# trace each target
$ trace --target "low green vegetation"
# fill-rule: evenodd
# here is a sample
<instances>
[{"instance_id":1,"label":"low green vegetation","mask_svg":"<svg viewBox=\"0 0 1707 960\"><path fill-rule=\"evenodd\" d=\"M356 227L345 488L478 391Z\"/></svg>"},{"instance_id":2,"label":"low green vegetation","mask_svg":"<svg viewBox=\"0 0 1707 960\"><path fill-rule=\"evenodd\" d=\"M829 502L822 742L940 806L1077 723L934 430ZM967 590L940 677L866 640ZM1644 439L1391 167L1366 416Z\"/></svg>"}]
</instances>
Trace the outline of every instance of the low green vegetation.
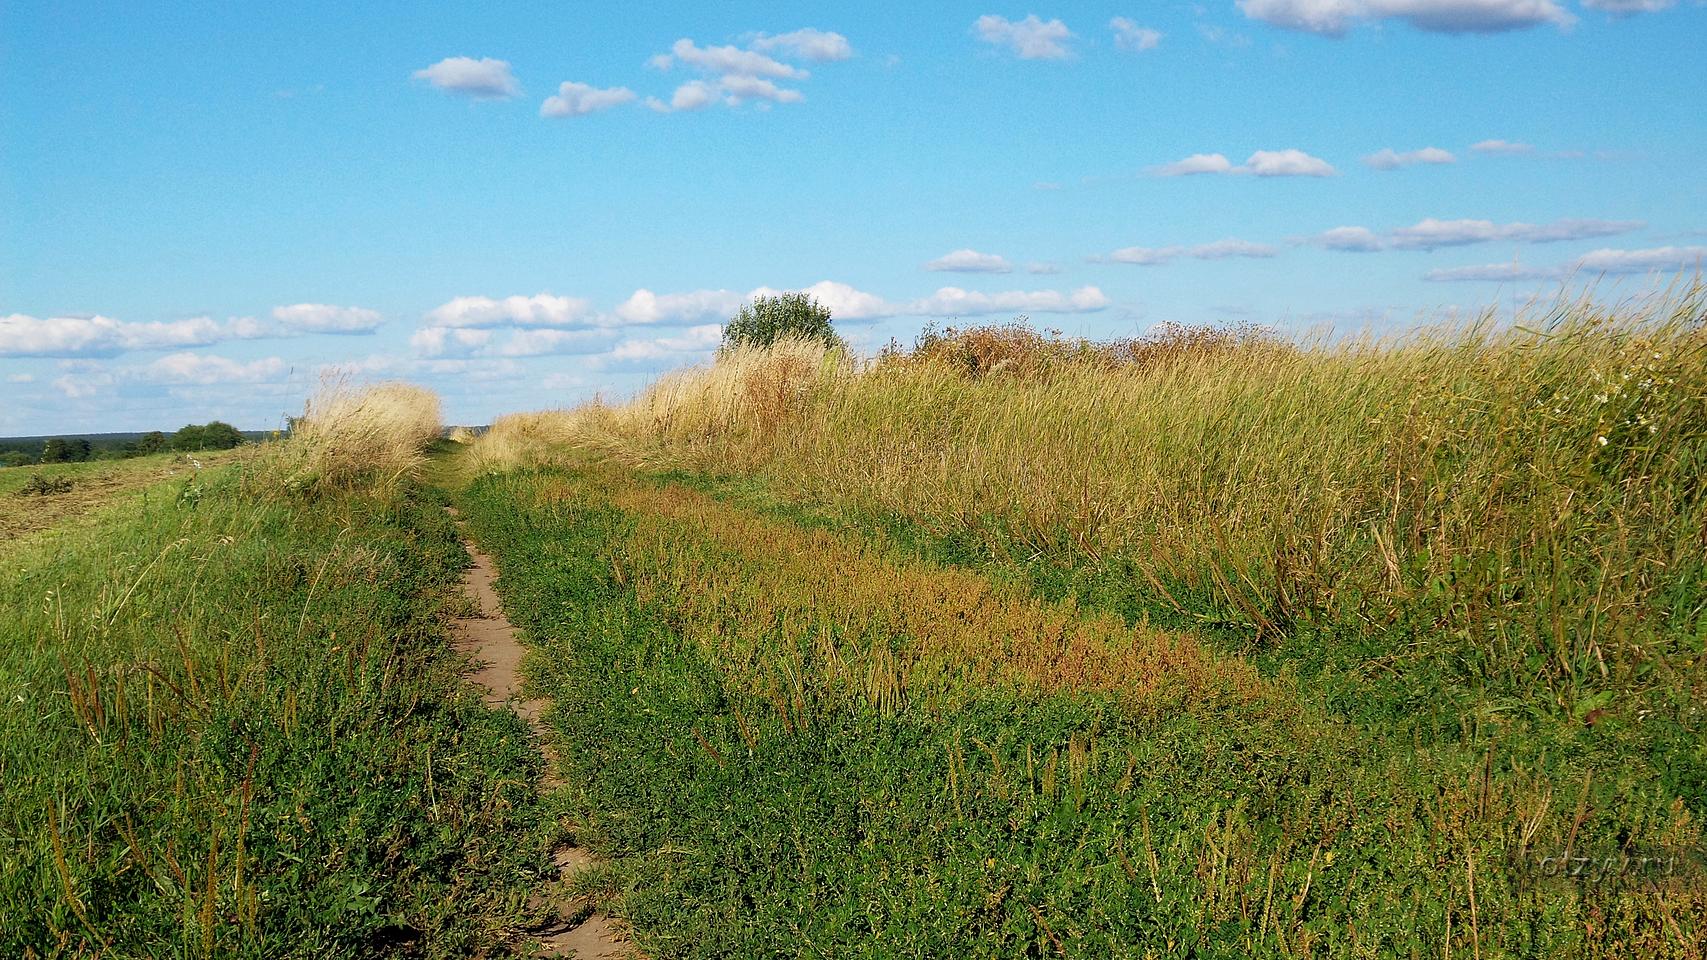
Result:
<instances>
[{"instance_id":1,"label":"low green vegetation","mask_svg":"<svg viewBox=\"0 0 1707 960\"><path fill-rule=\"evenodd\" d=\"M1691 956L1707 921L1695 793L1667 773L1701 766L1675 746L1649 750L1648 732L1583 717L1572 728L1525 721L1453 696L1432 667L1391 659L1300 676L1299 657L1234 655L1223 639L1148 619L1128 570L1033 569L900 525L782 502L751 481L696 482L720 496L590 463L486 476L461 498L483 545L499 557L505 601L539 649L532 663L578 803L584 841L615 858L606 890L652 956L748 956L780 951L842 956L1603 956ZM1560 856L1593 858L1601 876L1555 876ZM1450 701L1411 717L1403 692Z\"/></svg>"},{"instance_id":2,"label":"low green vegetation","mask_svg":"<svg viewBox=\"0 0 1707 960\"><path fill-rule=\"evenodd\" d=\"M113 500L88 523L6 546L0 573L0 930L0 957L476 957L511 941L528 916L527 894L549 863L543 805L534 788L542 761L523 723L508 711L488 710L460 679L461 659L446 643L443 624L467 558L439 499L408 483L302 488L281 483L278 471L306 453L289 446L159 481L134 498Z\"/></svg>"}]
</instances>

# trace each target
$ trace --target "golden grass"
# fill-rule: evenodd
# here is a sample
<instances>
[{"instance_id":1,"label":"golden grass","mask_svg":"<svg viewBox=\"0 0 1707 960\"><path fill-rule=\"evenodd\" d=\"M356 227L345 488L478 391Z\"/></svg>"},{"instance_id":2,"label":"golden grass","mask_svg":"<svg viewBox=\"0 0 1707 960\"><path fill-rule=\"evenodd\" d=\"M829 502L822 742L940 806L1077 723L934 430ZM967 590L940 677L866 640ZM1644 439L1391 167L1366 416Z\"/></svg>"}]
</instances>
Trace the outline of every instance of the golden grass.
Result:
<instances>
[{"instance_id":1,"label":"golden grass","mask_svg":"<svg viewBox=\"0 0 1707 960\"><path fill-rule=\"evenodd\" d=\"M1070 602L1048 603L998 588L974 572L892 557L867 544L845 541L829 533L750 514L683 487L648 487L615 470L544 489L541 500L572 505L601 500L633 516L635 527L618 554L616 576L632 584L641 600L667 607L683 630L716 648L718 662L734 665L733 675L754 677L771 699L786 699L802 670L776 654L777 637L844 693L865 698L882 710L995 685L1054 692L1091 691L1111 695L1137 713L1182 706L1199 710L1280 702L1250 664L1210 652L1190 636L1127 625L1114 615L1080 610Z\"/></svg>"},{"instance_id":2,"label":"golden grass","mask_svg":"<svg viewBox=\"0 0 1707 960\"><path fill-rule=\"evenodd\" d=\"M592 450L634 465L759 475L785 494L897 516L993 550L1098 561L1114 553L1131 558L1159 592L1266 633L1308 615L1386 623L1403 614L1480 647L1497 667L1539 672L1564 703L1695 628L1665 619L1664 596L1702 577L1704 492L1697 480L1707 456L1707 290L1699 284L1610 306L1587 299L1533 305L1511 325L1482 320L1387 338L1295 344L1252 333L1175 330L1142 340L1100 345L989 327L947 334L863 365L810 342L727 352L711 365L669 374L630 403L505 418L473 447L484 468L549 461L569 450Z\"/></svg>"},{"instance_id":3,"label":"golden grass","mask_svg":"<svg viewBox=\"0 0 1707 960\"><path fill-rule=\"evenodd\" d=\"M396 382L357 387L333 380L311 399L274 455L272 477L289 489L385 487L413 474L424 461L424 450L442 434L438 396L423 388Z\"/></svg>"}]
</instances>

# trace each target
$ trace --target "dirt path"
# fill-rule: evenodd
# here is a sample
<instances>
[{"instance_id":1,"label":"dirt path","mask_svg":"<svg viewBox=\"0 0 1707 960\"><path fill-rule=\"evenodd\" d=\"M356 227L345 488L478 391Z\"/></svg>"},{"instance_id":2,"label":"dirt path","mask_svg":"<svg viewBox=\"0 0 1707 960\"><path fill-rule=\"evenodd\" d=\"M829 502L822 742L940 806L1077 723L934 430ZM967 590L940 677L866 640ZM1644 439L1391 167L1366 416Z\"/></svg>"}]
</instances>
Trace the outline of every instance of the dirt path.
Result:
<instances>
[{"instance_id":1,"label":"dirt path","mask_svg":"<svg viewBox=\"0 0 1707 960\"><path fill-rule=\"evenodd\" d=\"M540 788L547 791L560 783L556 776L556 759L539 718L547 702L522 698L521 662L525 648L503 610L495 588L496 570L492 560L465 536L463 542L474 562L463 577L466 594L477 604L478 616L453 620L452 629L456 645L473 658L475 667L467 677L485 691L485 700L490 706L511 709L524 718L541 738L548 766ZM599 863L595 855L584 848L566 845L557 849L554 857L560 880L535 894L550 907L555 920L535 932L545 956L570 956L586 960L625 957L635 954L620 921L599 912L589 912L584 899L568 895L567 884L577 872ZM464 523L453 508L449 509L461 529Z\"/></svg>"}]
</instances>

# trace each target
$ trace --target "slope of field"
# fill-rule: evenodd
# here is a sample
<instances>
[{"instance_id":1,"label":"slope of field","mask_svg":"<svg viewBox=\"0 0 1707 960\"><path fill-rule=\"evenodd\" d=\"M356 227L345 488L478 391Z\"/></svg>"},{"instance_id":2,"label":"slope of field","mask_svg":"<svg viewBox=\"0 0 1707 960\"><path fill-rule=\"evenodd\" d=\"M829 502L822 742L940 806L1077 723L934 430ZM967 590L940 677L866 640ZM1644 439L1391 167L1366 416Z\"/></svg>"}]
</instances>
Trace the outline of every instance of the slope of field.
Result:
<instances>
[{"instance_id":1,"label":"slope of field","mask_svg":"<svg viewBox=\"0 0 1707 960\"><path fill-rule=\"evenodd\" d=\"M1542 307L1510 324L1419 332L1396 341L1297 345L1258 331L1174 330L1136 341L1087 344L1012 327L926 333L914 348L862 363L807 342L727 351L712 365L670 375L629 404L502 418L468 450L477 515L548 652L540 667L577 698L573 721L611 732L652 815L604 791L613 854L634 868L633 919L662 955L691 954L704 931L752 945L831 942L855 951L913 936L901 953L967 940L987 955L1124 952L1699 956L1707 921L1700 825L1707 806L1707 301L1699 286L1610 308L1586 300ZM846 888L853 906L818 923L761 904ZM713 798L724 790L735 826L708 822L657 793ZM1067 833L1047 833L1070 759L1083 772ZM987 765L976 812L967 812L964 756ZM1000 603L1038 604L1053 614L1015 615Z\"/></svg>"},{"instance_id":2,"label":"slope of field","mask_svg":"<svg viewBox=\"0 0 1707 960\"><path fill-rule=\"evenodd\" d=\"M118 499L173 480L183 483L193 478L200 468L225 463L248 454L245 450L203 452L194 455L162 454L117 461L97 461L12 468L0 472L0 543L53 527L69 519L85 515ZM39 477L49 488L43 491L34 479ZM160 495L172 496L165 485Z\"/></svg>"},{"instance_id":3,"label":"slope of field","mask_svg":"<svg viewBox=\"0 0 1707 960\"><path fill-rule=\"evenodd\" d=\"M273 447L239 464L210 467L135 501L121 499L83 524L5 545L0 588L0 956L263 957L475 956L511 941L532 912L526 897L550 862L543 804L533 786L543 764L526 726L508 711L488 710L461 678L463 660L447 644L443 624L467 558L441 503L382 465L373 484L331 467L344 458L380 465L420 455L406 420L433 421L432 411L376 417L374 399L396 398L396 390L360 396L367 446L324 414L315 444Z\"/></svg>"},{"instance_id":4,"label":"slope of field","mask_svg":"<svg viewBox=\"0 0 1707 960\"><path fill-rule=\"evenodd\" d=\"M1699 861L1586 883L1546 875L1556 851L1698 850L1696 822L1646 771L1596 771L1592 749L1543 759L1455 738L1421 742L1410 732L1338 716L1286 671L1269 676L1187 632L1162 630L1037 593L988 569L940 564L891 538L740 508L685 487L593 464L487 476L463 496L473 530L500 563L506 603L536 645L534 680L558 705L549 716L590 844L612 856L621 879L618 906L654 956L743 956L782 951L844 956L1379 955L1693 955L1707 908Z\"/></svg>"}]
</instances>

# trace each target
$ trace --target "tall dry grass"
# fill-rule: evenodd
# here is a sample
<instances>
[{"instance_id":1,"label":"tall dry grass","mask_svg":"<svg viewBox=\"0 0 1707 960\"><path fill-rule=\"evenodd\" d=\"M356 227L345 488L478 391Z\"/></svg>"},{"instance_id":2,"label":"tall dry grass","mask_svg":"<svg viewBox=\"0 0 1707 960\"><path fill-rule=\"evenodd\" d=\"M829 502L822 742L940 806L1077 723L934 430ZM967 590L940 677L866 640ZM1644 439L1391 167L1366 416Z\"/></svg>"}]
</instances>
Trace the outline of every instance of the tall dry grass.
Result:
<instances>
[{"instance_id":1,"label":"tall dry grass","mask_svg":"<svg viewBox=\"0 0 1707 960\"><path fill-rule=\"evenodd\" d=\"M1130 560L1163 598L1271 634L1305 617L1385 626L1399 619L1475 650L1484 670L1534 674L1569 704L1588 687L1650 668L1703 628L1707 508L1701 476L1707 465L1707 293L1700 284L1610 306L1587 298L1534 305L1510 324L1484 319L1384 338L1295 344L1253 331L1170 330L1143 340L1096 344L994 327L939 333L865 364L807 342L728 352L711 365L669 375L631 402L501 420L475 447L488 465L547 460L570 449L595 450L635 464L754 475L799 498L848 504L1012 554L1097 563L1115 554Z\"/></svg>"},{"instance_id":2,"label":"tall dry grass","mask_svg":"<svg viewBox=\"0 0 1707 960\"><path fill-rule=\"evenodd\" d=\"M388 487L411 475L424 461L426 448L442 435L439 397L425 389L397 381L357 387L340 381L329 381L307 404L273 458L268 473L275 482L288 489L306 490L323 488Z\"/></svg>"}]
</instances>

